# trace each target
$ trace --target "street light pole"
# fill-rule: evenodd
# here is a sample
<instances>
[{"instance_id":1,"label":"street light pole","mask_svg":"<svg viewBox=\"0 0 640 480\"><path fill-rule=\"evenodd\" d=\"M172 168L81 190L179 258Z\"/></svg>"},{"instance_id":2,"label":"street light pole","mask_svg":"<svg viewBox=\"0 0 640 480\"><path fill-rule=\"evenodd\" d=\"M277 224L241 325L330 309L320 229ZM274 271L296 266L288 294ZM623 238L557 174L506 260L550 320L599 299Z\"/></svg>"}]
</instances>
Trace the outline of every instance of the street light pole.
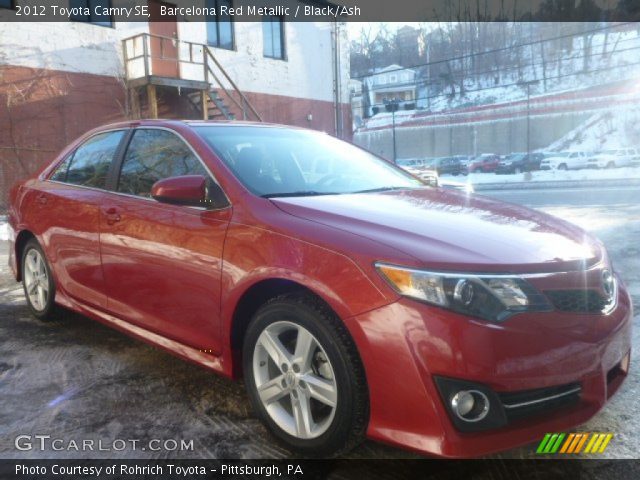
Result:
<instances>
[{"instance_id":1,"label":"street light pole","mask_svg":"<svg viewBox=\"0 0 640 480\"><path fill-rule=\"evenodd\" d=\"M530 80L532 81L521 82L521 84L526 86L527 90L527 141L527 159L530 159L531 152L530 133L530 87L540 82L537 80Z\"/></svg>"},{"instance_id":2,"label":"street light pole","mask_svg":"<svg viewBox=\"0 0 640 480\"><path fill-rule=\"evenodd\" d=\"M392 126L393 148L393 163L397 165L397 153L396 136L395 115L395 105L393 105L392 108Z\"/></svg>"},{"instance_id":3,"label":"street light pole","mask_svg":"<svg viewBox=\"0 0 640 480\"><path fill-rule=\"evenodd\" d=\"M393 163L397 165L397 153L396 132L396 128L395 115L400 103L398 99L394 99L388 102L387 110L390 108L392 113L392 129L393 151Z\"/></svg>"},{"instance_id":4,"label":"street light pole","mask_svg":"<svg viewBox=\"0 0 640 480\"><path fill-rule=\"evenodd\" d=\"M530 87L530 83L527 83L527 159L530 159Z\"/></svg>"}]
</instances>

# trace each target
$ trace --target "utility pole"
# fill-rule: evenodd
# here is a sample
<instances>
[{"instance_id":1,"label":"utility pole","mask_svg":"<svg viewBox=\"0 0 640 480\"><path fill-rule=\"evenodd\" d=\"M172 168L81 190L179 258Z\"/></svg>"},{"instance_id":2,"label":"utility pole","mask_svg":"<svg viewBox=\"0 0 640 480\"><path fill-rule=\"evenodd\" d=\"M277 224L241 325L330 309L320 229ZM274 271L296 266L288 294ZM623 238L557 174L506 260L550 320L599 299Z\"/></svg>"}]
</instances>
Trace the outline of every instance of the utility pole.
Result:
<instances>
[{"instance_id":1,"label":"utility pole","mask_svg":"<svg viewBox=\"0 0 640 480\"><path fill-rule=\"evenodd\" d=\"M399 103L397 99L393 99L389 104L392 112L392 127L393 149L393 163L397 165L397 154L396 133L396 128L395 117L396 111L399 107Z\"/></svg>"},{"instance_id":2,"label":"utility pole","mask_svg":"<svg viewBox=\"0 0 640 480\"><path fill-rule=\"evenodd\" d=\"M539 83L539 80L533 80L527 81L519 82L521 86L526 86L527 92L527 136L526 140L527 144L527 161L530 161L531 150L530 133L530 90L531 86Z\"/></svg>"}]
</instances>

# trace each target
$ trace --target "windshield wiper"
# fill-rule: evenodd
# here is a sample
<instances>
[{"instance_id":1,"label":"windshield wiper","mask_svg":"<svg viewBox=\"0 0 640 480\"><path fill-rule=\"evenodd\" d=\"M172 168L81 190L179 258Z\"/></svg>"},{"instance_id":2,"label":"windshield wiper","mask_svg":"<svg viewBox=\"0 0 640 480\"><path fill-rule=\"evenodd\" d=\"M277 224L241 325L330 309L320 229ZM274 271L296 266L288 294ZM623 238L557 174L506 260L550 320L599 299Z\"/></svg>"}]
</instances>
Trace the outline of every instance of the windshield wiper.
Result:
<instances>
[{"instance_id":1,"label":"windshield wiper","mask_svg":"<svg viewBox=\"0 0 640 480\"><path fill-rule=\"evenodd\" d=\"M262 198L267 198L288 197L299 197L312 196L333 195L337 195L337 192L321 192L310 190L306 191L298 191L292 192L274 193L261 195Z\"/></svg>"},{"instance_id":2,"label":"windshield wiper","mask_svg":"<svg viewBox=\"0 0 640 480\"><path fill-rule=\"evenodd\" d=\"M365 193L371 193L389 191L401 189L403 189L418 188L419 187L399 186L390 186L386 187L382 187L371 189L367 189L353 192L354 194Z\"/></svg>"}]
</instances>

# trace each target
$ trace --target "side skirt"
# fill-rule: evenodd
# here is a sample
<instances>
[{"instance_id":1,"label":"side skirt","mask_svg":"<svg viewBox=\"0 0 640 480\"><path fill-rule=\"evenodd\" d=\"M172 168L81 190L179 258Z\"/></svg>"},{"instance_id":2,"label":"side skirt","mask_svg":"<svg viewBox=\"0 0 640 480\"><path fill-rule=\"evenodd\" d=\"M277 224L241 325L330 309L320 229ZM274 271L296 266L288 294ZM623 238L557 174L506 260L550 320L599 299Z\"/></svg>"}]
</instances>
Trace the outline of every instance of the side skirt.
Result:
<instances>
[{"instance_id":1,"label":"side skirt","mask_svg":"<svg viewBox=\"0 0 640 480\"><path fill-rule=\"evenodd\" d=\"M222 356L217 356L211 353L204 352L200 350L167 338L113 316L102 311L86 305L81 304L58 291L56 297L56 302L62 306L100 322L105 325L151 345L158 347L174 355L208 369L228 378L233 378L230 369L225 368Z\"/></svg>"}]
</instances>

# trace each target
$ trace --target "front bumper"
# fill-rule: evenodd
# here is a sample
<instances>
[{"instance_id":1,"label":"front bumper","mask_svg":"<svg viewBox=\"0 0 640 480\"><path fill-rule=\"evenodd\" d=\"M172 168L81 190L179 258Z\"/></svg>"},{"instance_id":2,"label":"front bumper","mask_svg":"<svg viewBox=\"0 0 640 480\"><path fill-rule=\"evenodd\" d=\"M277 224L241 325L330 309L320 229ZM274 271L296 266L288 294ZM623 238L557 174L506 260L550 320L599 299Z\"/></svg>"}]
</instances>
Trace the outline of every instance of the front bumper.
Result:
<instances>
[{"instance_id":1,"label":"front bumper","mask_svg":"<svg viewBox=\"0 0 640 480\"><path fill-rule=\"evenodd\" d=\"M579 314L556 312L519 314L501 324L483 322L436 307L405 299L347 320L347 324L358 346L365 368L369 387L371 413L368 432L370 438L425 453L452 458L475 457L513 448L539 440L549 431L565 431L585 422L599 410L620 386L626 375L611 375L631 349L631 329L632 307L628 293L620 282L616 307L607 315ZM457 379L483 385L500 395L578 383L581 388L578 402L552 411L510 421L498 428L477 432L463 432L455 427L434 380L435 376Z\"/></svg>"}]
</instances>

